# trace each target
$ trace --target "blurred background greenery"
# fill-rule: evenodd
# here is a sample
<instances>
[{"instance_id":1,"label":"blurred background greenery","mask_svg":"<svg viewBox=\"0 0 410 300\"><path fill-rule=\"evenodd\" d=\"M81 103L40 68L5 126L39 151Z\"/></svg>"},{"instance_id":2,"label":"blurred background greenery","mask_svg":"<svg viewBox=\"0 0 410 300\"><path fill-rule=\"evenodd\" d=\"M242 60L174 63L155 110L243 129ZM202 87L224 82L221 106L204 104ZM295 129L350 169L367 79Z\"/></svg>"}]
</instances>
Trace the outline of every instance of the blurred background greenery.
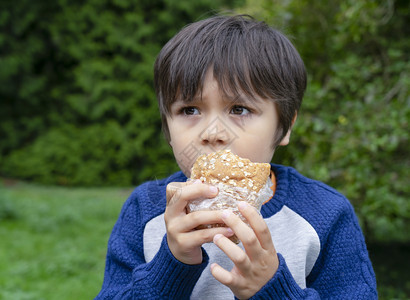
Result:
<instances>
[{"instance_id":1,"label":"blurred background greenery","mask_svg":"<svg viewBox=\"0 0 410 300\"><path fill-rule=\"evenodd\" d=\"M83 259L105 249L105 244L121 204L114 195L109 204L111 215L98 218L88 211L101 210L100 204L108 200L106 187L111 186L109 195L118 193L125 198L120 187L130 187L147 180L166 176L177 169L171 150L161 134L160 120L153 88L153 63L161 47L184 25L222 11L250 14L280 29L291 38L305 62L309 76L308 88L289 146L279 149L273 161L293 166L307 176L323 181L344 193L354 205L367 240L378 278L382 298L410 299L410 278L404 261L409 261L410 238L409 141L410 98L409 94L410 46L409 5L407 0L337 0L333 1L305 0L177 0L67 0L45 1L17 0L0 2L0 176L46 185L43 189L36 185L22 184L11 185L4 179L0 191L0 222L3 236L10 236L9 243L2 241L0 263L12 261L11 257L4 254L8 246L18 253L15 235L23 235L26 240L35 239L38 228L31 228L32 224L39 224L40 231L58 224L77 227L76 237L92 227L105 226L106 231L100 231L100 248L85 248L80 251ZM44 274L58 274L58 261L70 270L62 273L69 276L77 274L61 252L54 270L35 273L27 281ZM101 286L103 259L103 254L98 261L89 262L95 269L94 293ZM58 237L72 238L73 233L62 230L47 242L53 250L59 242ZM30 294L11 294L0 293L0 299L32 299ZM30 212L49 212L51 219L30 219ZM4 280L8 279L6 272L14 268L0 268L0 290ZM99 196L88 194L98 186L103 187ZM84 225L80 220L83 216L93 225ZM27 267L34 258L27 254ZM76 248L70 248L74 256Z\"/></svg>"}]
</instances>

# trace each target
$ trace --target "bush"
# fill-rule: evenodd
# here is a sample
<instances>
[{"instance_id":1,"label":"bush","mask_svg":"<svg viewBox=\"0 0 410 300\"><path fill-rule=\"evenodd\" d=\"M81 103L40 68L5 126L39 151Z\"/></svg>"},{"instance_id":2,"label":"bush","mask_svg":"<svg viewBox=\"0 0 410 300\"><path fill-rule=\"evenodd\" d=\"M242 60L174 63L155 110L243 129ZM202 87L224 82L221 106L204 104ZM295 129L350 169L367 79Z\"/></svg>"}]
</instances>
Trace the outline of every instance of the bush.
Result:
<instances>
[{"instance_id":1,"label":"bush","mask_svg":"<svg viewBox=\"0 0 410 300\"><path fill-rule=\"evenodd\" d=\"M22 0L0 8L0 45L2 50L0 56L0 96L2 100L0 112L0 175L52 184L77 185L126 185L137 184L154 176L164 176L177 169L170 148L162 137L159 114L153 87L153 63L161 47L183 26L209 14L214 9L232 6L236 1L221 1L216 4L212 0L190 1L143 1L105 0L69 1L63 0L51 2L42 0L36 1Z\"/></svg>"},{"instance_id":2,"label":"bush","mask_svg":"<svg viewBox=\"0 0 410 300\"><path fill-rule=\"evenodd\" d=\"M53 184L74 185L128 185L167 175L177 169L171 150L162 136L152 81L152 70L155 57L167 40L187 23L205 17L215 10L243 5L243 1L226 0L215 3L210 0L193 1L181 0L144 1L106 0L68 1L23 0L6 5L0 3L0 81L4 83L0 87L0 175ZM346 194L355 207L367 237L374 240L387 239L408 241L410 213L408 175L410 164L408 154L408 123L410 118L409 39L407 21L409 6L405 0L387 1L343 0L331 1L292 1L246 0L241 11L263 19L281 29L292 38L305 61L309 75L308 89L289 146L277 152L273 161L294 166L305 175L324 181Z\"/></svg>"},{"instance_id":3,"label":"bush","mask_svg":"<svg viewBox=\"0 0 410 300\"><path fill-rule=\"evenodd\" d=\"M410 164L408 154L408 123L410 118L409 75L410 65L408 57L410 41L405 20L408 15L408 4L404 1L391 1L387 2L358 0L325 2L317 1L280 1L248 0L244 9L278 27L293 37L293 41L305 61L309 75L308 89L288 147L279 151L273 160L292 165L307 176L324 181L344 193L354 205L368 239L408 241L410 213L408 175Z\"/></svg>"}]
</instances>

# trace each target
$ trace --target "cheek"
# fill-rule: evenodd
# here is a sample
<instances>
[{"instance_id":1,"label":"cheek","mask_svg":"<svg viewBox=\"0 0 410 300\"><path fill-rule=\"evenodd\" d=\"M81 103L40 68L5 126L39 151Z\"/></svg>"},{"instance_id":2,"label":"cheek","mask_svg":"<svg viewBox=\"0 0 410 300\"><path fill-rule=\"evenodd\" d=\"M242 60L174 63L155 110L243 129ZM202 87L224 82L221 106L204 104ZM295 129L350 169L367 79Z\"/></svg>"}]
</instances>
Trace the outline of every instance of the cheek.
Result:
<instances>
[{"instance_id":1,"label":"cheek","mask_svg":"<svg viewBox=\"0 0 410 300\"><path fill-rule=\"evenodd\" d=\"M178 124L175 122L169 119L167 125L168 123L169 139L169 143L173 149L174 148L177 147L179 143L180 135L179 133L178 135L179 129Z\"/></svg>"},{"instance_id":2,"label":"cheek","mask_svg":"<svg viewBox=\"0 0 410 300\"><path fill-rule=\"evenodd\" d=\"M194 141L195 134L185 128L179 128L173 124L170 129L170 141L169 143L172 148L173 153L176 160L182 172L188 177L190 176L190 170L196 158L199 154L199 150Z\"/></svg>"},{"instance_id":3,"label":"cheek","mask_svg":"<svg viewBox=\"0 0 410 300\"><path fill-rule=\"evenodd\" d=\"M240 151L250 159L256 162L270 162L273 156L275 148L274 148L276 129L275 123L270 126L266 126L266 124L271 124L271 122L264 122L265 126L258 126L256 130L252 130L252 132L249 132L238 139L241 148L238 152Z\"/></svg>"},{"instance_id":4,"label":"cheek","mask_svg":"<svg viewBox=\"0 0 410 300\"><path fill-rule=\"evenodd\" d=\"M233 151L239 156L247 158L254 162L264 163L268 163L271 161L274 151L272 147L272 136L253 135L251 136L243 137L239 137L236 143L233 144Z\"/></svg>"},{"instance_id":5,"label":"cheek","mask_svg":"<svg viewBox=\"0 0 410 300\"><path fill-rule=\"evenodd\" d=\"M183 147L183 142L180 135L176 135L170 134L171 138L169 143L173 150L175 155L178 153L180 153Z\"/></svg>"},{"instance_id":6,"label":"cheek","mask_svg":"<svg viewBox=\"0 0 410 300\"><path fill-rule=\"evenodd\" d=\"M254 133L262 144L269 143L271 146L274 141L276 137L277 129L277 124L276 120L273 120L264 118L253 131Z\"/></svg>"}]
</instances>

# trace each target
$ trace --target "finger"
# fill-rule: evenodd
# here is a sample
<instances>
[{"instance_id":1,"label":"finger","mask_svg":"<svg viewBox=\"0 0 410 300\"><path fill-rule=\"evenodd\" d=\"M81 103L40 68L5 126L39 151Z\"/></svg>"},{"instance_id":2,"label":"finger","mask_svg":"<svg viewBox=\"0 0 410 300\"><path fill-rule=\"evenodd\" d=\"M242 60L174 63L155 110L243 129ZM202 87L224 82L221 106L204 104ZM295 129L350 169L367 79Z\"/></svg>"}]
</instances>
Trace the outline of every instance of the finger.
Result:
<instances>
[{"instance_id":1,"label":"finger","mask_svg":"<svg viewBox=\"0 0 410 300\"><path fill-rule=\"evenodd\" d=\"M255 232L236 215L229 210L224 210L222 214L222 219L226 225L232 229L238 238L242 243L244 247L247 254L252 261L259 256L261 250L261 246Z\"/></svg>"},{"instance_id":2,"label":"finger","mask_svg":"<svg viewBox=\"0 0 410 300\"><path fill-rule=\"evenodd\" d=\"M218 224L222 224L218 227L226 227L222 219L222 211L196 211L188 214L182 217L178 220L179 228L179 232L186 232L191 231L196 228L200 226L203 228L207 228L213 225Z\"/></svg>"},{"instance_id":3,"label":"finger","mask_svg":"<svg viewBox=\"0 0 410 300\"><path fill-rule=\"evenodd\" d=\"M273 244L270 231L266 223L256 209L245 202L240 202L238 206L239 210L244 218L246 219L250 226L253 230L262 248L266 250L271 250Z\"/></svg>"},{"instance_id":4,"label":"finger","mask_svg":"<svg viewBox=\"0 0 410 300\"><path fill-rule=\"evenodd\" d=\"M226 270L219 265L215 263L214 263L212 264L211 265L211 273L214 277L217 280L228 287L233 285L234 283L234 277L232 273Z\"/></svg>"},{"instance_id":5,"label":"finger","mask_svg":"<svg viewBox=\"0 0 410 300\"><path fill-rule=\"evenodd\" d=\"M172 182L167 185L166 192L167 204L169 204L169 201L177 196L176 198L179 198L181 192L184 187L194 184L198 184L202 182L201 181L197 179L198 180L189 180L185 182Z\"/></svg>"},{"instance_id":6,"label":"finger","mask_svg":"<svg viewBox=\"0 0 410 300\"><path fill-rule=\"evenodd\" d=\"M219 235L223 236L227 238L233 235L232 230L226 227L215 227L213 228L196 230L194 231L188 232L182 235L179 241L180 244L184 246L184 248L188 249L197 247L201 246L205 243L209 243L213 241L215 235Z\"/></svg>"},{"instance_id":7,"label":"finger","mask_svg":"<svg viewBox=\"0 0 410 300\"><path fill-rule=\"evenodd\" d=\"M174 200L176 195L181 193L182 188L187 185L187 182L172 182L168 184L166 188L166 193L167 205L171 203ZM179 199L179 196L178 197Z\"/></svg>"},{"instance_id":8,"label":"finger","mask_svg":"<svg viewBox=\"0 0 410 300\"><path fill-rule=\"evenodd\" d=\"M230 240L224 236L220 234L218 234L214 236L213 241L232 261L239 270L243 270L245 271L249 269L250 267L250 260L247 254L239 247Z\"/></svg>"},{"instance_id":9,"label":"finger","mask_svg":"<svg viewBox=\"0 0 410 300\"><path fill-rule=\"evenodd\" d=\"M166 189L167 199L167 208L171 208L169 210L170 215L178 214L185 211L185 208L188 202L189 201L210 198L217 196L218 190L216 187L205 184L203 184L199 181L195 181L193 184L181 183L172 183L168 184Z\"/></svg>"}]
</instances>

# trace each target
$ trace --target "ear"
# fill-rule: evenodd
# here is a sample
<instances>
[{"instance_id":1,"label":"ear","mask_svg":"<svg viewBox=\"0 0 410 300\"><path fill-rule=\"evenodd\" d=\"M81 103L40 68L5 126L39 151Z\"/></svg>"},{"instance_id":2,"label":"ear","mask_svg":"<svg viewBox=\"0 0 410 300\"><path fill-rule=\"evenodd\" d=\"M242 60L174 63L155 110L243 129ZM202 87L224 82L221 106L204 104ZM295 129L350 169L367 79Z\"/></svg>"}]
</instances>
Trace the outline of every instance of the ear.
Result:
<instances>
[{"instance_id":1,"label":"ear","mask_svg":"<svg viewBox=\"0 0 410 300\"><path fill-rule=\"evenodd\" d=\"M297 118L297 112L296 112L293 118L291 126L286 134L279 144L281 146L285 146L289 144L291 132L294 124Z\"/></svg>"}]
</instances>

